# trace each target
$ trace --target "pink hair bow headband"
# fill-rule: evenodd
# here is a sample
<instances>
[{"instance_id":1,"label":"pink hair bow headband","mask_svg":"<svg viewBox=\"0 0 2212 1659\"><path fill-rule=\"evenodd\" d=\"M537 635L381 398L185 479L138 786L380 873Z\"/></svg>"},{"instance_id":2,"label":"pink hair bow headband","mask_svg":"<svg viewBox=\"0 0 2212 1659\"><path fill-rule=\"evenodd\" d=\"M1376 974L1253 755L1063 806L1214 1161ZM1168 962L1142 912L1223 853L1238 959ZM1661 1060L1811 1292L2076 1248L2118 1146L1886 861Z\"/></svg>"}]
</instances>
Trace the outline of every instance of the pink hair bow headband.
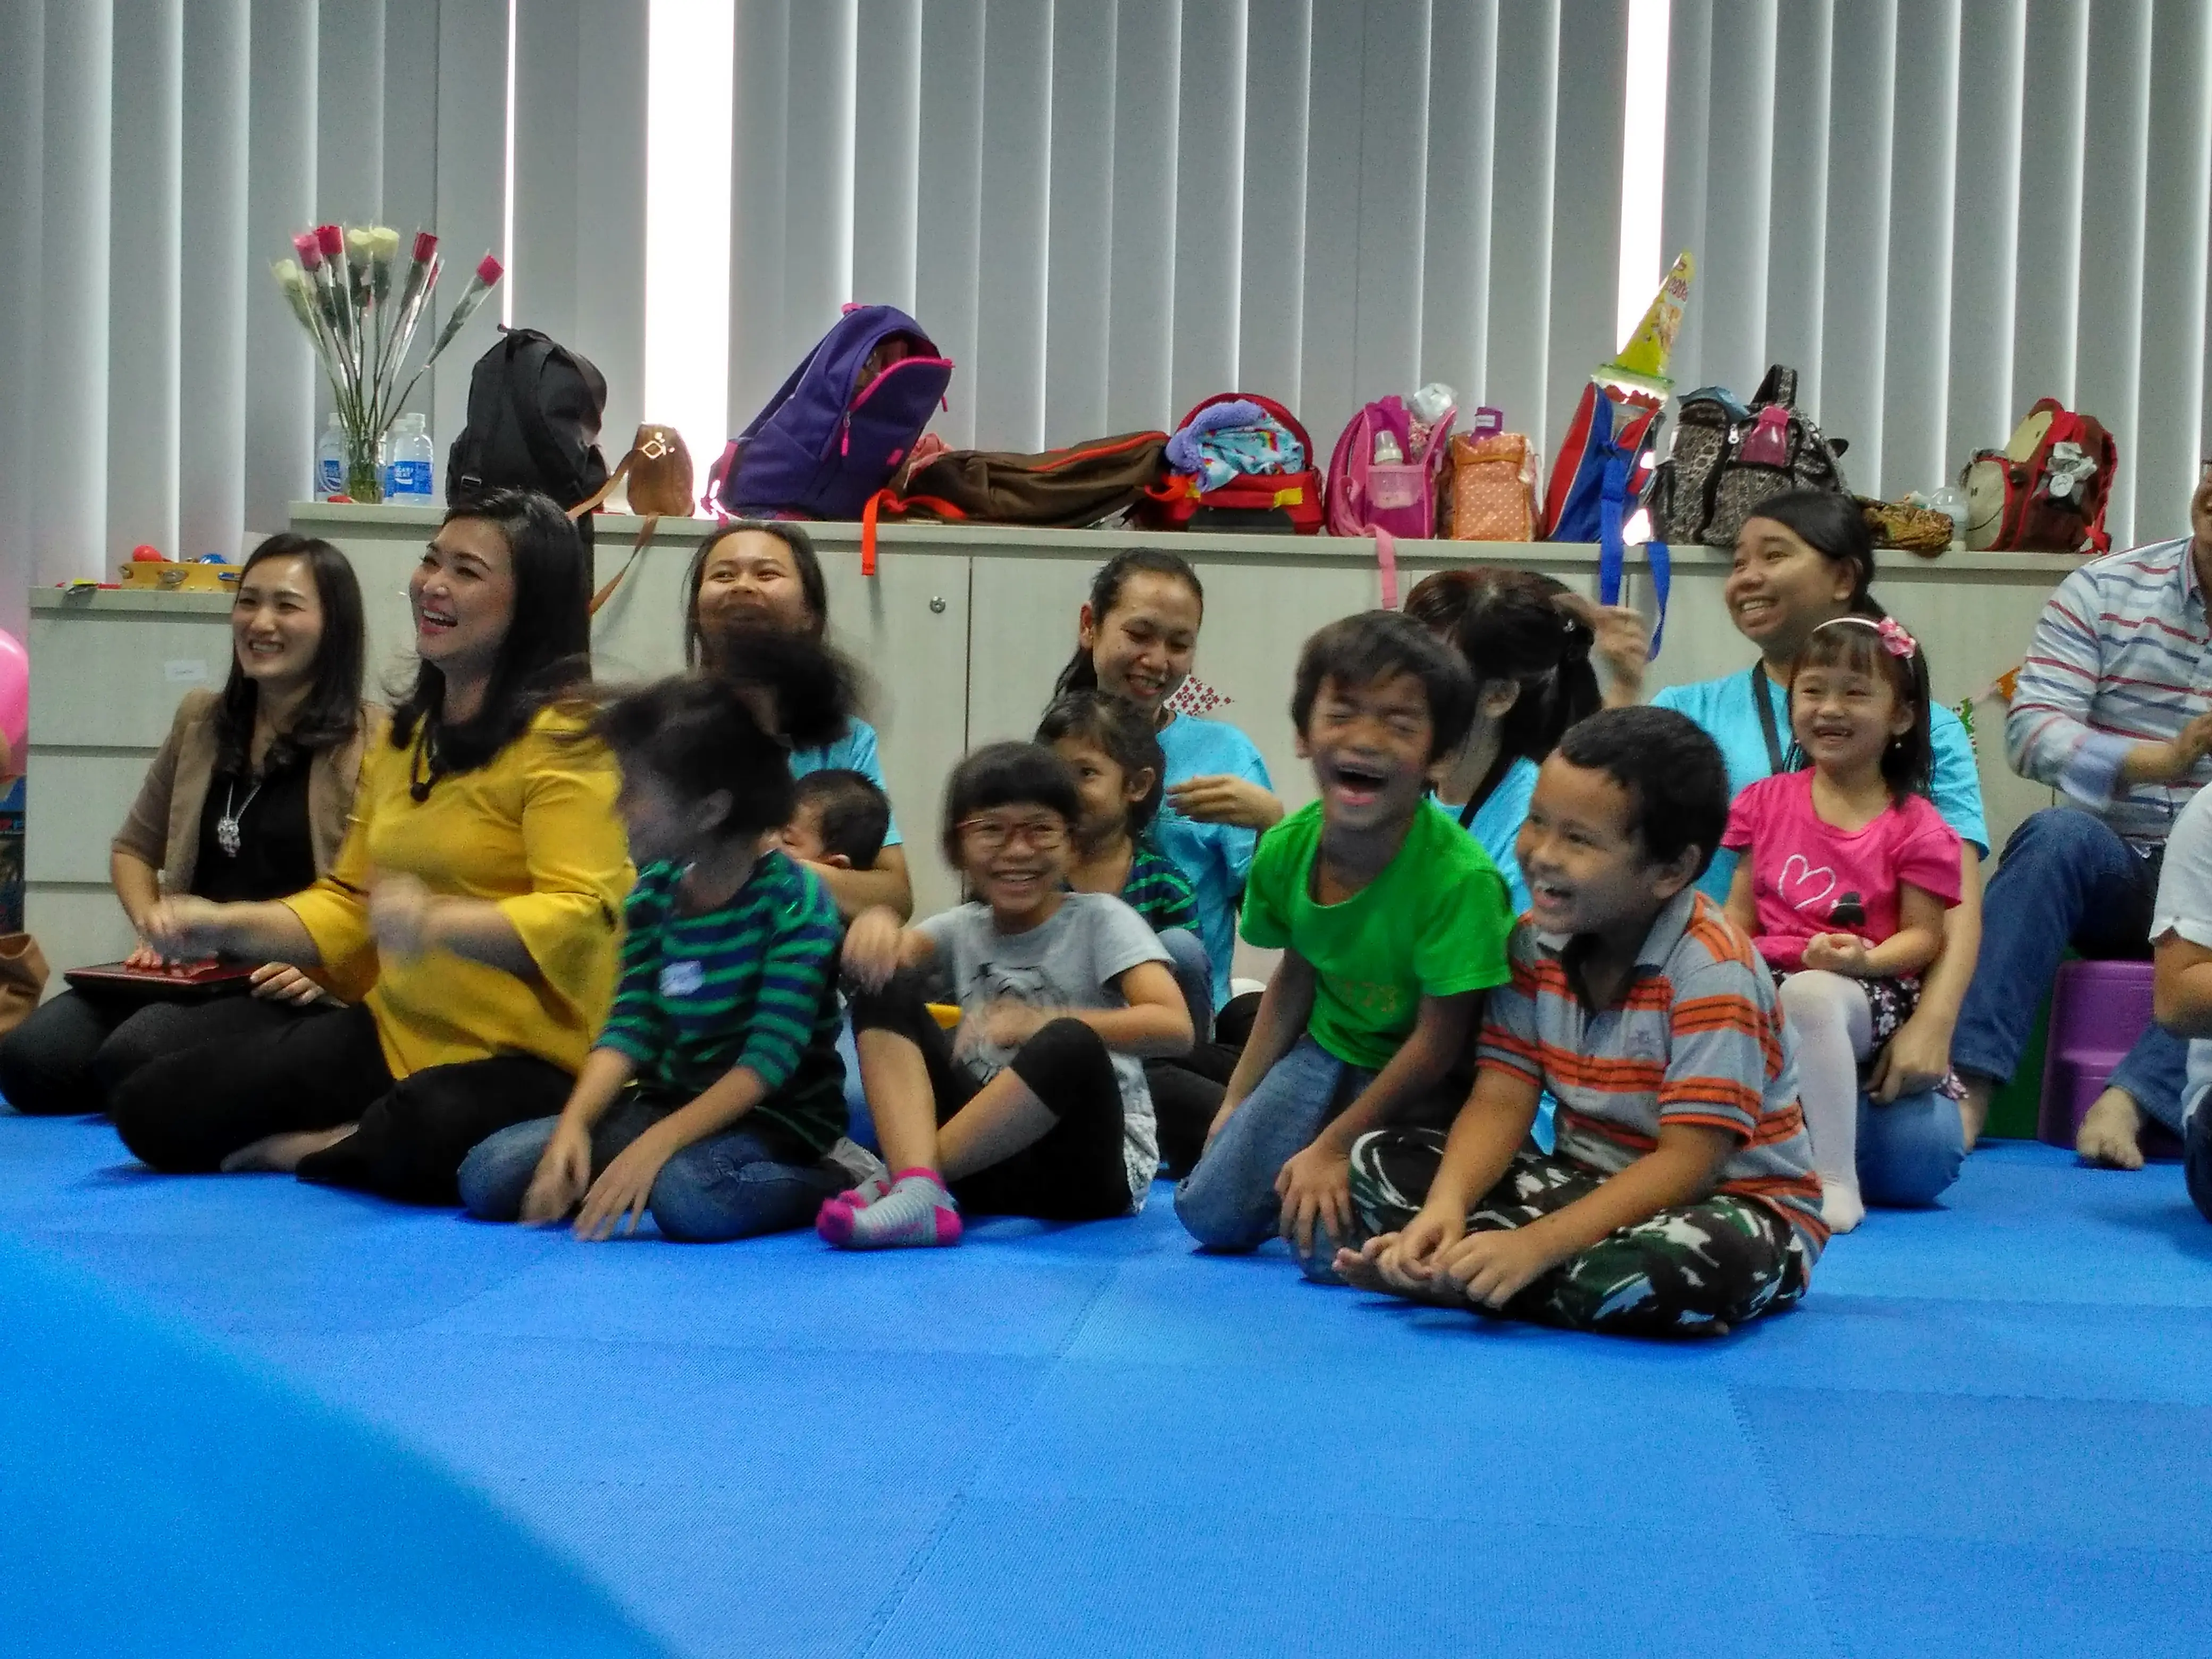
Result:
<instances>
[{"instance_id":1,"label":"pink hair bow headband","mask_svg":"<svg viewBox=\"0 0 2212 1659\"><path fill-rule=\"evenodd\" d=\"M1910 659L1918 649L1917 640L1894 618L1887 617L1878 619L1853 615L1832 619L1820 627L1844 624L1869 627L1875 631L1884 648L1889 654L1902 659Z\"/></svg>"}]
</instances>

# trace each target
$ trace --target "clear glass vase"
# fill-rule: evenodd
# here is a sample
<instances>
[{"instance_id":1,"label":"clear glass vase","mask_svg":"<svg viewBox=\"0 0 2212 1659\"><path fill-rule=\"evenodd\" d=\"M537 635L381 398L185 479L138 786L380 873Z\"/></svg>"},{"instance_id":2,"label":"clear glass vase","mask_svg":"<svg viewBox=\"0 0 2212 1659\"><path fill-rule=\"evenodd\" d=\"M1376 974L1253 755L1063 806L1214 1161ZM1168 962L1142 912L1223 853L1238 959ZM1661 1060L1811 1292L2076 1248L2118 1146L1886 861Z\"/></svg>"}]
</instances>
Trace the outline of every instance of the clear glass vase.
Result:
<instances>
[{"instance_id":1,"label":"clear glass vase","mask_svg":"<svg viewBox=\"0 0 2212 1659\"><path fill-rule=\"evenodd\" d=\"M356 504L377 504L383 497L383 464L385 444L383 434L370 434L365 428L344 427L345 494Z\"/></svg>"}]
</instances>

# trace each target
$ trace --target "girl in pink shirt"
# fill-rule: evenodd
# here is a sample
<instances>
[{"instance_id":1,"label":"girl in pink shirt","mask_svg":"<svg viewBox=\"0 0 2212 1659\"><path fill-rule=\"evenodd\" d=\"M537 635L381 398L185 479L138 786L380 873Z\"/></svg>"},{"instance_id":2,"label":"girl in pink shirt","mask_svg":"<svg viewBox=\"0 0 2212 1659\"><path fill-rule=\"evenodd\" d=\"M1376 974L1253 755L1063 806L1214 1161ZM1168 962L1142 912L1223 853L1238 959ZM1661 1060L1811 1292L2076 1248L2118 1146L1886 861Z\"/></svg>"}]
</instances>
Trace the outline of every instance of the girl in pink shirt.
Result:
<instances>
[{"instance_id":1,"label":"girl in pink shirt","mask_svg":"<svg viewBox=\"0 0 2212 1659\"><path fill-rule=\"evenodd\" d=\"M1850 1231L1864 1217L1856 1163L1861 1066L1904 1023L1917 1004L1922 976L1942 951L1944 910L1960 900L1960 842L1926 797L1931 763L1928 669L1916 641L1894 620L1845 616L1815 629L1795 665L1790 684L1790 724L1797 753L1811 768L1781 772L1748 786L1734 801L1723 846L1749 854L1737 865L1727 908L1780 979L1783 1011L1796 1037L1801 1099L1823 1190L1823 1214L1833 1231Z\"/></svg>"}]
</instances>

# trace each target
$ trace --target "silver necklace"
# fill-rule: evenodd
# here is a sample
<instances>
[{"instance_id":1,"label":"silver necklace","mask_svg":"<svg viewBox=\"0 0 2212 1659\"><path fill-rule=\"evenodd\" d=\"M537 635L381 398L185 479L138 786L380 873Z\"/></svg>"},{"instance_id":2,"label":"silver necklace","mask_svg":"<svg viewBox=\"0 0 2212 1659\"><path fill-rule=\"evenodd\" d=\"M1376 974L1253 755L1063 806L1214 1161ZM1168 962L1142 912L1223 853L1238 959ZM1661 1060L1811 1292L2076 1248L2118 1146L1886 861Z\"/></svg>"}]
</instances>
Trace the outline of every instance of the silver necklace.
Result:
<instances>
[{"instance_id":1,"label":"silver necklace","mask_svg":"<svg viewBox=\"0 0 2212 1659\"><path fill-rule=\"evenodd\" d=\"M237 858L242 847L242 837L240 820L244 811L249 810L263 783L258 779L243 803L233 805L235 796L235 779L227 787L225 809L216 822L216 836L219 848L227 857Z\"/></svg>"}]
</instances>

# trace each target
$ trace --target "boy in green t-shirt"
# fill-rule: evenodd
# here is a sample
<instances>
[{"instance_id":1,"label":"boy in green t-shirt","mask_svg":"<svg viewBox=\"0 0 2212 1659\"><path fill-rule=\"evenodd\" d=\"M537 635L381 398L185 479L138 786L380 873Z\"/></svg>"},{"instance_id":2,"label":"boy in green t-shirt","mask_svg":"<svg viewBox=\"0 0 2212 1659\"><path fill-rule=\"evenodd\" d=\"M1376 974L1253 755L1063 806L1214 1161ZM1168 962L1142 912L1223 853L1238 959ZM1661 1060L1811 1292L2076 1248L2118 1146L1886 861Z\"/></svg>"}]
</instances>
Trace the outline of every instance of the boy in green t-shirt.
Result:
<instances>
[{"instance_id":1,"label":"boy in green t-shirt","mask_svg":"<svg viewBox=\"0 0 2212 1659\"><path fill-rule=\"evenodd\" d=\"M1341 619L1313 635L1301 653L1292 705L1300 754L1311 762L1321 799L1285 818L1262 839L1249 868L1242 927L1249 943L1284 951L1197 1166L1176 1189L1177 1216L1206 1249L1249 1251L1279 1231L1312 1277L1333 1279L1333 1242L1352 1238L1347 1152L1356 1137L1383 1123L1449 1118L1465 1091L1448 1088L1484 991L1509 980L1507 946L1512 923L1504 883L1478 844L1425 796L1431 767L1458 745L1471 722L1477 690L1462 655L1399 613L1376 611Z\"/></svg>"}]
</instances>

